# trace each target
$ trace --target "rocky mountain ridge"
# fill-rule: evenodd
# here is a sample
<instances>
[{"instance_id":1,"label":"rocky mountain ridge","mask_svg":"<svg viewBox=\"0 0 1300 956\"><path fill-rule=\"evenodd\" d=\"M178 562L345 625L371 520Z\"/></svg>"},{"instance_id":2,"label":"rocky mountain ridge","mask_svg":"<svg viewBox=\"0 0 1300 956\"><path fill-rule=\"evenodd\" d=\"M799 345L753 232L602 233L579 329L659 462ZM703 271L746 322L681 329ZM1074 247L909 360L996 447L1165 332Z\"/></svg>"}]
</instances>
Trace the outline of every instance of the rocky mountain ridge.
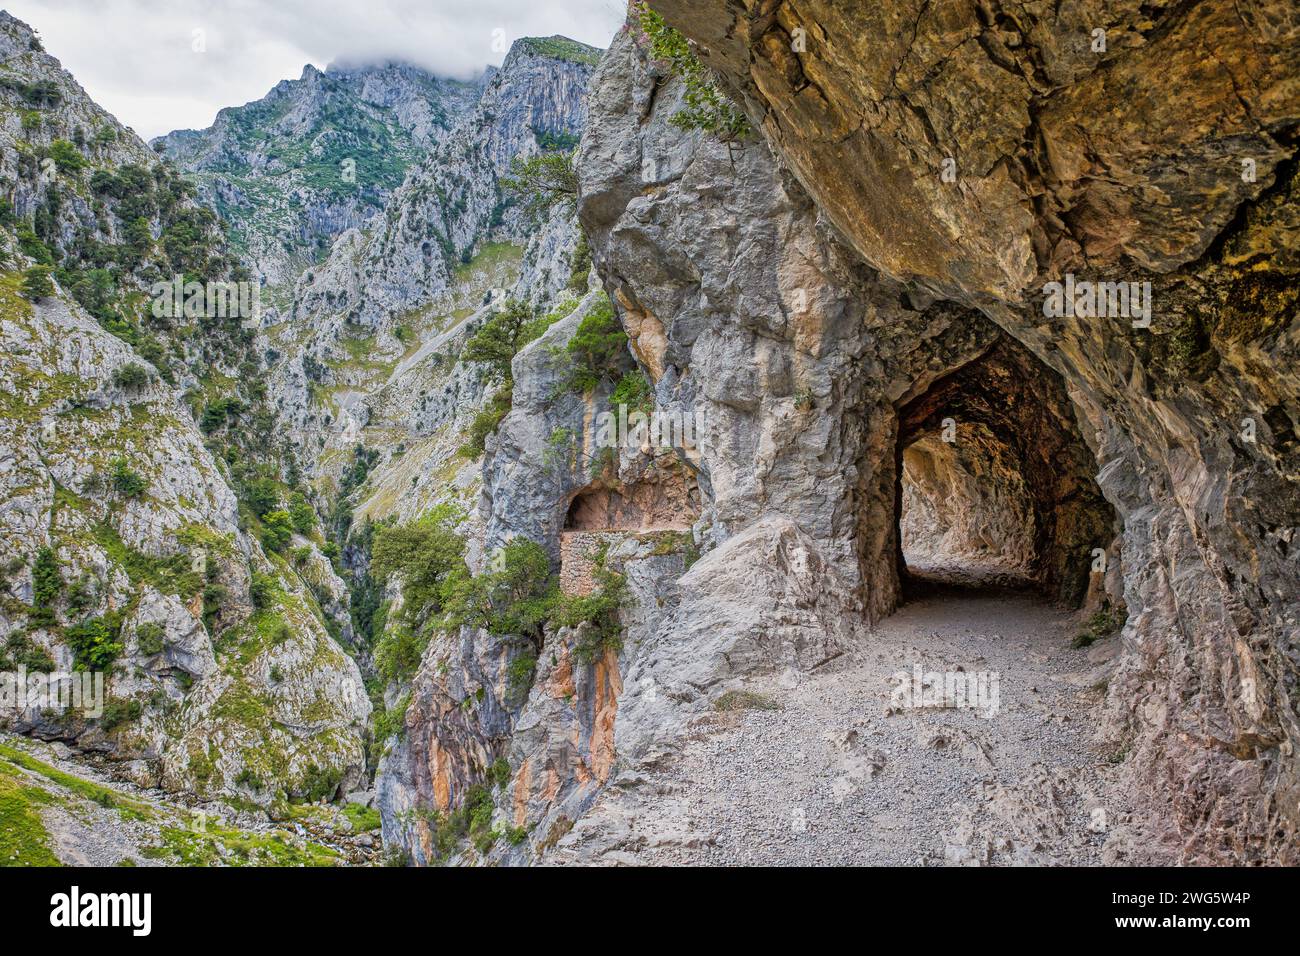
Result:
<instances>
[{"instance_id":1,"label":"rocky mountain ridge","mask_svg":"<svg viewBox=\"0 0 1300 956\"><path fill-rule=\"evenodd\" d=\"M381 210L404 179L407 169L438 143L479 98L483 82L443 79L405 63L365 67L317 69L308 64L298 80L284 80L258 101L221 110L210 129L175 131L153 141L154 149L177 164L199 187L199 196L229 224L232 244L273 290L290 290L304 268L324 257L337 234L362 225Z\"/></svg>"}]
</instances>

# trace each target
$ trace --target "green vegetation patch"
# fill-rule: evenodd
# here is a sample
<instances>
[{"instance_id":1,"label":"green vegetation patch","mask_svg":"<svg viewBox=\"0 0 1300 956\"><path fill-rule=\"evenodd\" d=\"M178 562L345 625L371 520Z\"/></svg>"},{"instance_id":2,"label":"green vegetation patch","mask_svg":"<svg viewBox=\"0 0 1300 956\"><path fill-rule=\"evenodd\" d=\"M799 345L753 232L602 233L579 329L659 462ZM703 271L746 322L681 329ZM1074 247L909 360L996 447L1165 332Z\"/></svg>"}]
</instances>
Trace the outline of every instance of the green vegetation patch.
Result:
<instances>
[{"instance_id":1,"label":"green vegetation patch","mask_svg":"<svg viewBox=\"0 0 1300 956\"><path fill-rule=\"evenodd\" d=\"M748 710L767 710L772 711L782 709L781 705L771 697L755 692L740 690L732 690L724 693L717 698L714 703L714 709L721 712L732 712Z\"/></svg>"},{"instance_id":2,"label":"green vegetation patch","mask_svg":"<svg viewBox=\"0 0 1300 956\"><path fill-rule=\"evenodd\" d=\"M54 800L39 788L24 786L10 776L0 774L0 867L42 867L61 866L60 862L50 847L50 836L41 819L40 808Z\"/></svg>"},{"instance_id":3,"label":"green vegetation patch","mask_svg":"<svg viewBox=\"0 0 1300 956\"><path fill-rule=\"evenodd\" d=\"M560 35L554 35L550 37L530 37L522 38L518 42L521 47L536 55L594 66L598 64L601 56L604 51Z\"/></svg>"},{"instance_id":4,"label":"green vegetation patch","mask_svg":"<svg viewBox=\"0 0 1300 956\"><path fill-rule=\"evenodd\" d=\"M589 393L603 381L618 382L622 377L621 371L627 362L627 337L618 320L611 301L605 295L582 319L566 347L572 366L566 382L567 390L579 393Z\"/></svg>"},{"instance_id":5,"label":"green vegetation patch","mask_svg":"<svg viewBox=\"0 0 1300 956\"><path fill-rule=\"evenodd\" d=\"M720 90L711 73L698 58L685 37L667 24L663 17L642 1L632 8L642 32L642 41L648 45L651 57L667 65L675 75L681 78L685 87L685 106L672 118L672 122L683 129L708 131L726 142L747 138L752 132L748 119Z\"/></svg>"},{"instance_id":6,"label":"green vegetation patch","mask_svg":"<svg viewBox=\"0 0 1300 956\"><path fill-rule=\"evenodd\" d=\"M278 833L266 835L249 833L209 821L202 828L188 829L165 827L161 830L162 842L159 846L144 849L143 855L150 859L165 860L187 866L236 866L314 867L338 865L340 855L332 848L309 842L299 844Z\"/></svg>"},{"instance_id":7,"label":"green vegetation patch","mask_svg":"<svg viewBox=\"0 0 1300 956\"><path fill-rule=\"evenodd\" d=\"M102 806L116 808L124 817L140 819L153 815L153 808L147 803L134 799L116 791L64 772L20 750L0 744L0 758L18 767L41 776L67 789L78 796Z\"/></svg>"},{"instance_id":8,"label":"green vegetation patch","mask_svg":"<svg viewBox=\"0 0 1300 956\"><path fill-rule=\"evenodd\" d=\"M108 555L111 560L125 571L134 586L148 584L162 593L176 595L189 600L201 591L204 583L202 575L193 569L190 558L187 554L181 553L160 557L148 555L125 544L116 529L106 522L97 523L94 533L94 540Z\"/></svg>"},{"instance_id":9,"label":"green vegetation patch","mask_svg":"<svg viewBox=\"0 0 1300 956\"><path fill-rule=\"evenodd\" d=\"M373 831L379 829L381 825L381 816L375 809L354 803L349 803L344 807L343 812L351 825L353 831L358 833Z\"/></svg>"},{"instance_id":10,"label":"green vegetation patch","mask_svg":"<svg viewBox=\"0 0 1300 956\"><path fill-rule=\"evenodd\" d=\"M1097 641L1110 635L1122 628L1125 622L1125 615L1106 602L1101 609L1090 617L1083 630L1071 641L1071 647L1077 649L1086 648Z\"/></svg>"}]
</instances>

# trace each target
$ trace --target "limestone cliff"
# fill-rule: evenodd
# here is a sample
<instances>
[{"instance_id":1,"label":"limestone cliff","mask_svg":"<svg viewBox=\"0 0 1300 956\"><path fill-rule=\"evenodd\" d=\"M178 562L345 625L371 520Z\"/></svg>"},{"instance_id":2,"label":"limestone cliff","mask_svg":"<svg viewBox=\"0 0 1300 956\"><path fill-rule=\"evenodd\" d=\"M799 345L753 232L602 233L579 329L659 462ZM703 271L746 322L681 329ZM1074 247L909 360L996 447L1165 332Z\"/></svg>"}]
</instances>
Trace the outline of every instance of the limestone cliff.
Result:
<instances>
[{"instance_id":1,"label":"limestone cliff","mask_svg":"<svg viewBox=\"0 0 1300 956\"><path fill-rule=\"evenodd\" d=\"M1122 563L1129 619L1098 732L1125 759L1134 790L1145 798L1134 842L1113 845L1119 857L1203 862L1296 861L1296 600L1300 590L1292 538L1300 515L1296 359L1294 157L1300 102L1295 80L1300 49L1293 9L1285 3L1075 4L1057 10L967 3L662 2L653 6L694 42L762 133L742 149L747 159L770 147L856 258L897 286L893 301L942 302L930 315L966 308L952 328L998 327L1065 383L1102 493L1123 522ZM865 383L856 428L883 435L874 453L852 459L859 491L823 481L815 511L858 530L841 538L863 567L859 590L871 615L889 609L893 561L882 561L897 518L888 486L871 481L889 442L894 406L933 372L890 368L881 344L893 341L915 361L956 369L970 359L937 351L932 322L891 322L885 333L831 320L872 300L861 291L827 309L804 264L800 273L769 272L765 316L790 316L793 291L806 288L816 344L843 328L853 359L811 394L835 397L885 362L884 387ZM682 323L682 294L663 295L664 274L680 273L690 294L711 305L719 298L691 249L693 230L671 237L655 273L631 273L623 255L606 268L642 328ZM648 172L639 188L585 188L583 216L611 257L661 227L652 213L662 191ZM1151 283L1150 324L1081 308L1053 318L1043 299L1068 273L1081 281ZM785 391L769 384L741 387L729 361L727 394L762 404ZM1049 549L1074 562L1079 547L1107 547L1095 531ZM591 158L631 166L632 156L592 141L587 166L592 184ZM763 509L783 506L791 484L766 482ZM628 130L641 127L649 98L623 105ZM797 440L835 426L824 413ZM691 330L695 354L717 325ZM664 365L685 364L670 335ZM784 257L796 255L797 240L778 231ZM622 207L635 217L635 229L617 223Z\"/></svg>"},{"instance_id":2,"label":"limestone cliff","mask_svg":"<svg viewBox=\"0 0 1300 956\"><path fill-rule=\"evenodd\" d=\"M357 666L335 642L306 577L284 555L289 529L270 547L259 518L236 496L255 481L246 456L256 454L261 469L275 470L279 448L261 404L250 337L237 316L160 313L152 284L184 273L232 283L242 274L222 245L214 214L197 204L190 189L137 138L93 102L21 22L0 13L0 174L3 178L1 346L0 530L5 561L0 597L0 670L98 672L105 678L103 710L7 706L0 721L11 728L104 755L116 771L141 784L263 806L328 795L359 780L364 769L363 738L370 708ZM295 537L309 564L312 542Z\"/></svg>"}]
</instances>

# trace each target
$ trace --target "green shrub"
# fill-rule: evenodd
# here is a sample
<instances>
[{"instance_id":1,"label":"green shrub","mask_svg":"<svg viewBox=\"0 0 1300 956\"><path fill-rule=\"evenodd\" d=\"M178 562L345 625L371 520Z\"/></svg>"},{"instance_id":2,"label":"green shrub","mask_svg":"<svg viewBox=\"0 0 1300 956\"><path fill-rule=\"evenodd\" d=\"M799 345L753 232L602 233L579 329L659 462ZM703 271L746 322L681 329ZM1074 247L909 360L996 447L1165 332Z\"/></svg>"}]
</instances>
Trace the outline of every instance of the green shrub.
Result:
<instances>
[{"instance_id":1,"label":"green shrub","mask_svg":"<svg viewBox=\"0 0 1300 956\"><path fill-rule=\"evenodd\" d=\"M446 814L433 813L432 823L434 855L438 859L443 859L452 854L467 837L480 853L487 853L499 835L490 828L493 806L490 792L486 786L474 785L468 789L462 806Z\"/></svg>"},{"instance_id":2,"label":"green shrub","mask_svg":"<svg viewBox=\"0 0 1300 956\"><path fill-rule=\"evenodd\" d=\"M60 172L67 173L75 173L86 167L88 162L76 146L72 142L62 139L56 139L50 144L49 151L50 158L53 159Z\"/></svg>"},{"instance_id":3,"label":"green shrub","mask_svg":"<svg viewBox=\"0 0 1300 956\"><path fill-rule=\"evenodd\" d=\"M385 583L394 575L400 575L403 600L401 620L413 628L418 628L431 617L442 612L450 577L454 573L468 574L463 557L466 543L456 529L463 520L463 514L451 505L441 505L409 524L384 526L375 531L371 554L371 574L380 584Z\"/></svg>"},{"instance_id":4,"label":"green shrub","mask_svg":"<svg viewBox=\"0 0 1300 956\"><path fill-rule=\"evenodd\" d=\"M210 403L205 407L199 423L202 430L206 433L214 431L243 414L246 409L245 403L236 396L229 396Z\"/></svg>"},{"instance_id":5,"label":"green shrub","mask_svg":"<svg viewBox=\"0 0 1300 956\"><path fill-rule=\"evenodd\" d=\"M0 654L0 670L10 670L18 666L23 666L30 672L51 673L58 667L50 652L36 644L28 635L20 631L11 635L5 648L4 653Z\"/></svg>"},{"instance_id":6,"label":"green shrub","mask_svg":"<svg viewBox=\"0 0 1300 956\"><path fill-rule=\"evenodd\" d=\"M627 337L617 319L611 301L606 297L584 316L565 348L573 364L567 382L568 389L580 393L590 392L603 380L615 380L627 357Z\"/></svg>"},{"instance_id":7,"label":"green shrub","mask_svg":"<svg viewBox=\"0 0 1300 956\"><path fill-rule=\"evenodd\" d=\"M663 17L642 1L633 8L644 36L648 40L651 57L667 64L670 70L682 79L685 89L685 107L673 117L672 122L684 129L698 129L711 133L728 142L745 138L751 134L751 127L745 115L720 92L709 71L694 53L685 37L667 24Z\"/></svg>"},{"instance_id":8,"label":"green shrub","mask_svg":"<svg viewBox=\"0 0 1300 956\"><path fill-rule=\"evenodd\" d=\"M1112 608L1108 601L1103 603L1102 608L1090 617L1083 631L1074 638L1071 643L1072 648L1077 649L1085 648L1099 640L1106 637L1122 628L1125 622L1125 617L1118 609Z\"/></svg>"},{"instance_id":9,"label":"green shrub","mask_svg":"<svg viewBox=\"0 0 1300 956\"><path fill-rule=\"evenodd\" d=\"M450 579L444 600L447 607L445 622L448 626L468 625L482 628L497 636L515 635L539 639L542 627L549 617L558 596L558 585L551 571L549 556L540 544L518 536L501 548L489 569L474 578L463 572Z\"/></svg>"},{"instance_id":10,"label":"green shrub","mask_svg":"<svg viewBox=\"0 0 1300 956\"><path fill-rule=\"evenodd\" d=\"M90 671L107 671L123 650L120 640L121 614L119 610L100 617L92 618L65 629L65 637L74 655L75 669Z\"/></svg>"},{"instance_id":11,"label":"green shrub","mask_svg":"<svg viewBox=\"0 0 1300 956\"><path fill-rule=\"evenodd\" d=\"M28 225L24 224L19 227L17 234L20 249L25 256L34 260L38 265L53 266L55 262L53 253ZM53 294L53 289L51 285L48 292L42 292L42 297ZM48 269L45 274L45 278L48 279ZM26 282L27 272L23 275Z\"/></svg>"},{"instance_id":12,"label":"green shrub","mask_svg":"<svg viewBox=\"0 0 1300 956\"><path fill-rule=\"evenodd\" d=\"M509 784L511 777L511 771L509 763L504 757L496 759L489 768L488 777L497 788L504 788Z\"/></svg>"},{"instance_id":13,"label":"green shrub","mask_svg":"<svg viewBox=\"0 0 1300 956\"><path fill-rule=\"evenodd\" d=\"M288 546L294 532L294 526L292 518L289 512L281 509L269 512L263 518L263 524L261 539L263 546L270 551L278 553L283 551Z\"/></svg>"},{"instance_id":14,"label":"green shrub","mask_svg":"<svg viewBox=\"0 0 1300 956\"><path fill-rule=\"evenodd\" d=\"M202 591L203 610L202 615L205 626L210 630L214 628L216 619L229 595L228 589L220 583L212 582L205 585Z\"/></svg>"},{"instance_id":15,"label":"green shrub","mask_svg":"<svg viewBox=\"0 0 1300 956\"><path fill-rule=\"evenodd\" d=\"M147 622L138 625L136 630L137 644L141 654L147 656L154 656L162 652L164 648L164 628L159 623Z\"/></svg>"},{"instance_id":16,"label":"green shrub","mask_svg":"<svg viewBox=\"0 0 1300 956\"><path fill-rule=\"evenodd\" d=\"M55 292L50 276L50 267L37 265L27 269L23 273L21 288L21 293L23 297L32 302L38 302L46 298L54 296Z\"/></svg>"},{"instance_id":17,"label":"green shrub","mask_svg":"<svg viewBox=\"0 0 1300 956\"><path fill-rule=\"evenodd\" d=\"M578 240L572 258L570 276L566 288L579 295L585 295L589 290L589 275L592 262L592 253L585 230L579 229Z\"/></svg>"},{"instance_id":18,"label":"green shrub","mask_svg":"<svg viewBox=\"0 0 1300 956\"><path fill-rule=\"evenodd\" d=\"M33 620L40 624L53 624L55 620L55 607L63 589L63 581L57 557L52 548L44 547L38 551L33 567Z\"/></svg>"},{"instance_id":19,"label":"green shrub","mask_svg":"<svg viewBox=\"0 0 1300 956\"><path fill-rule=\"evenodd\" d=\"M300 785L299 789L307 801L314 802L323 799L332 800L342 782L342 771L336 768L322 769L313 764L309 766Z\"/></svg>"},{"instance_id":20,"label":"green shrub","mask_svg":"<svg viewBox=\"0 0 1300 956\"><path fill-rule=\"evenodd\" d=\"M535 675L537 658L535 654L530 651L525 651L512 659L507 667L507 686L506 691L509 699L516 702L521 700L531 688Z\"/></svg>"},{"instance_id":21,"label":"green shrub","mask_svg":"<svg viewBox=\"0 0 1300 956\"><path fill-rule=\"evenodd\" d=\"M91 605L95 605L95 583L87 575L83 575L68 586L68 614L80 614L91 609Z\"/></svg>"},{"instance_id":22,"label":"green shrub","mask_svg":"<svg viewBox=\"0 0 1300 956\"><path fill-rule=\"evenodd\" d=\"M311 534L316 524L316 513L311 504L301 492L295 492L290 501L289 511L294 529L300 534L306 536Z\"/></svg>"},{"instance_id":23,"label":"green shrub","mask_svg":"<svg viewBox=\"0 0 1300 956\"><path fill-rule=\"evenodd\" d=\"M461 456L473 459L483 454L487 437L495 431L512 407L512 360L526 345L540 337L550 325L560 317L555 314L536 318L525 304L511 300L499 311L490 316L467 342L460 356L460 361L479 363L487 366L489 381L501 383L502 387L494 393L485 406L476 416L469 429L466 442L458 449Z\"/></svg>"},{"instance_id":24,"label":"green shrub","mask_svg":"<svg viewBox=\"0 0 1300 956\"><path fill-rule=\"evenodd\" d=\"M492 397L484 408L477 413L468 430L466 441L459 447L458 454L464 458L475 459L484 454L487 437L495 432L512 407L511 392L507 389L501 389Z\"/></svg>"},{"instance_id":25,"label":"green shrub","mask_svg":"<svg viewBox=\"0 0 1300 956\"><path fill-rule=\"evenodd\" d=\"M275 480L263 477L248 482L244 488L244 499L254 513L258 518L262 518L270 512L278 508L280 504L280 498L279 485Z\"/></svg>"},{"instance_id":26,"label":"green shrub","mask_svg":"<svg viewBox=\"0 0 1300 956\"><path fill-rule=\"evenodd\" d=\"M408 683L418 669L424 649L427 645L427 637L422 637L404 625L397 625L385 631L375 646L374 657L376 671L388 682Z\"/></svg>"},{"instance_id":27,"label":"green shrub","mask_svg":"<svg viewBox=\"0 0 1300 956\"><path fill-rule=\"evenodd\" d=\"M113 460L109 477L110 483L114 490L125 498L132 499L141 497L146 491L148 487L146 480L139 474L131 469L126 459L120 457Z\"/></svg>"},{"instance_id":28,"label":"green shrub","mask_svg":"<svg viewBox=\"0 0 1300 956\"><path fill-rule=\"evenodd\" d=\"M143 715L143 704L137 699L113 698L105 703L100 720L100 727L106 731L112 731L123 724L137 721Z\"/></svg>"},{"instance_id":29,"label":"green shrub","mask_svg":"<svg viewBox=\"0 0 1300 956\"><path fill-rule=\"evenodd\" d=\"M649 416L654 409L654 394L653 387L645 374L637 368L624 374L615 387L610 398L610 404L616 408L620 405L626 405L629 412L640 411Z\"/></svg>"},{"instance_id":30,"label":"green shrub","mask_svg":"<svg viewBox=\"0 0 1300 956\"><path fill-rule=\"evenodd\" d=\"M254 607L260 610L265 610L273 607L280 590L279 582L274 576L255 572L252 576L250 584L250 597Z\"/></svg>"},{"instance_id":31,"label":"green shrub","mask_svg":"<svg viewBox=\"0 0 1300 956\"><path fill-rule=\"evenodd\" d=\"M493 381L508 383L512 382L512 361L519 351L542 334L549 323L534 316L526 304L511 299L497 312L488 317L465 345L460 355L460 362L473 362L485 364Z\"/></svg>"},{"instance_id":32,"label":"green shrub","mask_svg":"<svg viewBox=\"0 0 1300 956\"><path fill-rule=\"evenodd\" d=\"M505 190L523 198L526 211L535 216L547 216L554 207L572 209L576 203L578 183L572 152L544 152L529 158L517 156L511 160L509 176L502 179L501 184Z\"/></svg>"},{"instance_id":33,"label":"green shrub","mask_svg":"<svg viewBox=\"0 0 1300 956\"><path fill-rule=\"evenodd\" d=\"M149 373L144 367L135 362L131 362L115 370L112 377L113 381L116 386L125 390L130 390L147 384L149 380Z\"/></svg>"},{"instance_id":34,"label":"green shrub","mask_svg":"<svg viewBox=\"0 0 1300 956\"><path fill-rule=\"evenodd\" d=\"M410 693L403 693L392 707L383 708L374 718L373 735L375 743L382 743L390 738L403 732L405 715L410 703Z\"/></svg>"},{"instance_id":35,"label":"green shrub","mask_svg":"<svg viewBox=\"0 0 1300 956\"><path fill-rule=\"evenodd\" d=\"M574 655L580 662L588 664L595 662L608 650L618 651L622 647L623 632L620 611L627 589L625 576L608 568L606 564L607 544L601 544L593 558L593 575L596 586L590 594L582 596L565 595L558 600L550 617L550 623L557 627L583 628L582 635L574 647Z\"/></svg>"}]
</instances>

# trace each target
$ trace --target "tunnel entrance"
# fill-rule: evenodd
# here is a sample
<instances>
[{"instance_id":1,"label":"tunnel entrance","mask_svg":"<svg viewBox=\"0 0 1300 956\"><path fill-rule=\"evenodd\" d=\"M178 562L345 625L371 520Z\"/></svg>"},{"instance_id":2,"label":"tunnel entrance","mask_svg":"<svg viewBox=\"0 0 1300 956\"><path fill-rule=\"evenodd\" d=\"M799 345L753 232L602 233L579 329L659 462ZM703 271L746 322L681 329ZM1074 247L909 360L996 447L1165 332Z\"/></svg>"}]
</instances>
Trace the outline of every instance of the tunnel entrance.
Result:
<instances>
[{"instance_id":1,"label":"tunnel entrance","mask_svg":"<svg viewBox=\"0 0 1300 956\"><path fill-rule=\"evenodd\" d=\"M1080 606L1088 593L1095 548L1107 548L1117 531L1116 517L1092 478L1097 462L1079 432L1072 404L1059 377L1017 343L1003 337L979 357L935 381L899 408L896 465L897 564L904 597L937 584L966 587L1031 587L1070 606Z\"/></svg>"},{"instance_id":2,"label":"tunnel entrance","mask_svg":"<svg viewBox=\"0 0 1300 956\"><path fill-rule=\"evenodd\" d=\"M560 581L562 590L569 595L588 595L594 587L594 570L598 555L630 537L645 541L652 539L671 549L678 540L691 535L690 529L700 513L700 492L693 475L672 456L664 455L635 480L623 482L609 476L601 476L573 494L567 506L560 536Z\"/></svg>"}]
</instances>

